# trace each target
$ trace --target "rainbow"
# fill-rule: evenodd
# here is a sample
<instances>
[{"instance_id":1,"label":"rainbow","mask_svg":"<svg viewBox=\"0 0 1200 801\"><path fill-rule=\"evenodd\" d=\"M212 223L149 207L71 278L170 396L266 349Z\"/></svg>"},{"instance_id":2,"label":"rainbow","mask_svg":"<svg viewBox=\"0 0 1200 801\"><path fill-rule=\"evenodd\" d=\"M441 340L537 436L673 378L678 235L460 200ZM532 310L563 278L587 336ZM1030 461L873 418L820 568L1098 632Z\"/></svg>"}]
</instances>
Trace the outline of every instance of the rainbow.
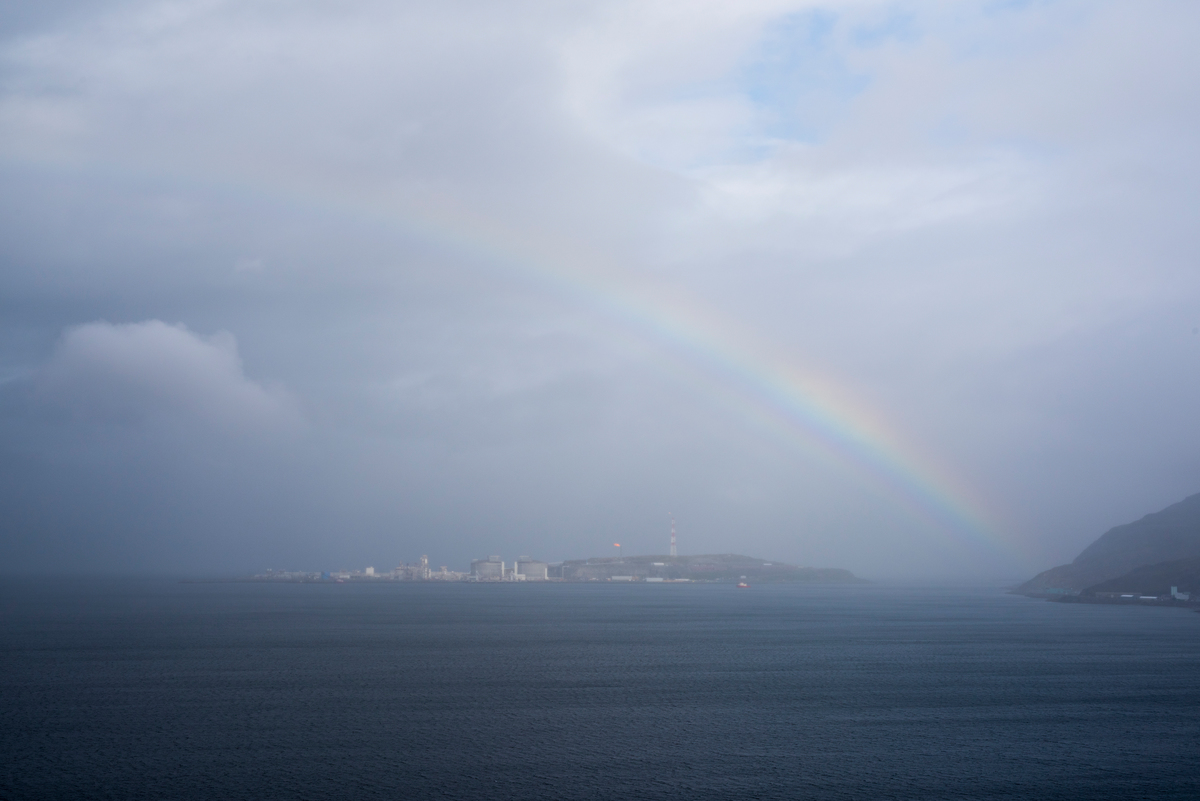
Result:
<instances>
[{"instance_id":1,"label":"rainbow","mask_svg":"<svg viewBox=\"0 0 1200 801\"><path fill-rule=\"evenodd\" d=\"M545 236L520 235L491 221L447 204L394 211L389 216L410 232L534 279L601 313L642 338L663 345L677 364L748 421L809 456L833 460L863 476L875 490L896 502L915 520L951 538L966 537L994 550L1012 553L1007 543L998 537L999 526L980 498L914 445L903 441L879 415L829 376L801 367L790 358L676 287L654 282Z\"/></svg>"},{"instance_id":2,"label":"rainbow","mask_svg":"<svg viewBox=\"0 0 1200 801\"><path fill-rule=\"evenodd\" d=\"M547 236L522 234L447 202L416 207L385 198L365 199L337 190L317 192L297 182L277 181L271 185L155 172L141 177L252 196L372 222L459 252L533 280L603 314L636 337L662 346L682 375L699 383L747 422L803 453L847 468L907 512L912 519L954 541L965 538L1012 557L1020 557L999 534L1000 526L979 497L915 444L902 440L880 415L829 376L798 364L794 354L784 354L676 287L656 283ZM127 183L135 172L126 165L106 169L93 161L88 171ZM82 165L39 163L37 167L57 172L79 172Z\"/></svg>"}]
</instances>

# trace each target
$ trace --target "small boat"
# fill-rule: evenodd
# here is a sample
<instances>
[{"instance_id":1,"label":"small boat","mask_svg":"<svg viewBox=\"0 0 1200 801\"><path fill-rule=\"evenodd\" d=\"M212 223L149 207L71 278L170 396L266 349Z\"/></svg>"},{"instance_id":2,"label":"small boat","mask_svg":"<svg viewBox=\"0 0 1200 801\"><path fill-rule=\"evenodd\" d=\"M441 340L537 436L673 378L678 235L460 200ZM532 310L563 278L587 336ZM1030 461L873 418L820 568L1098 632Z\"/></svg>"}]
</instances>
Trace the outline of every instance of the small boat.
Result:
<instances>
[{"instance_id":1,"label":"small boat","mask_svg":"<svg viewBox=\"0 0 1200 801\"><path fill-rule=\"evenodd\" d=\"M749 586L750 585L745 582L739 582L737 585L738 588L748 588Z\"/></svg>"}]
</instances>

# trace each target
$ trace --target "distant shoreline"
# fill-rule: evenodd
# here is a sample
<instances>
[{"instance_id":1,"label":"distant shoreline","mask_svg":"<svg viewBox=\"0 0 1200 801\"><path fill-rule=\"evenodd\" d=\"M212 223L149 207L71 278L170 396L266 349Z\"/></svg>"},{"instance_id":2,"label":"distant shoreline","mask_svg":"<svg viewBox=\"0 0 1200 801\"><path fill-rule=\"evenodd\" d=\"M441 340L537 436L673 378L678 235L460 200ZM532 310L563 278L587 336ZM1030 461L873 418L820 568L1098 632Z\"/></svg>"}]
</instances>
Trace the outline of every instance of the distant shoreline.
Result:
<instances>
[{"instance_id":1,"label":"distant shoreline","mask_svg":"<svg viewBox=\"0 0 1200 801\"><path fill-rule=\"evenodd\" d=\"M1085 595L1039 596L1031 595L1027 597L1040 597L1052 602L1070 604L1074 603L1083 604L1173 607L1200 611L1200 602L1191 600L1180 600L1168 597L1108 597Z\"/></svg>"},{"instance_id":2,"label":"distant shoreline","mask_svg":"<svg viewBox=\"0 0 1200 801\"><path fill-rule=\"evenodd\" d=\"M565 579L555 578L533 581L463 580L367 578L356 578L341 580L305 578L228 577L203 579L193 578L178 579L179 584L296 584L374 586L397 585L440 585L451 584L484 585L606 585L618 586L627 585L724 585L735 586L740 583L738 579L672 579L659 581L592 579ZM754 582L750 586L850 586L870 584L866 579L859 579L853 582L799 579L790 581L784 580L762 580Z\"/></svg>"}]
</instances>

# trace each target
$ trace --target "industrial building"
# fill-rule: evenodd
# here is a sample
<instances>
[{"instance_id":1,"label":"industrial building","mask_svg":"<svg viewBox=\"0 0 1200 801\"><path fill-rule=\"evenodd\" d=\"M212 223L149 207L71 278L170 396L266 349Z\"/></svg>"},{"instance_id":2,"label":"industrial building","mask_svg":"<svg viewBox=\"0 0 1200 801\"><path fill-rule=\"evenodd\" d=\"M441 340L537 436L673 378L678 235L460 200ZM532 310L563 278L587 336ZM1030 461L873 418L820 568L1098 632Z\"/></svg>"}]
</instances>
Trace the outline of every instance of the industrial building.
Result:
<instances>
[{"instance_id":1,"label":"industrial building","mask_svg":"<svg viewBox=\"0 0 1200 801\"><path fill-rule=\"evenodd\" d=\"M544 581L548 579L548 564L540 561L535 560L527 556L520 556L516 564L516 573L518 580L535 581Z\"/></svg>"},{"instance_id":2,"label":"industrial building","mask_svg":"<svg viewBox=\"0 0 1200 801\"><path fill-rule=\"evenodd\" d=\"M392 572L392 577L401 580L413 580L422 581L431 579L431 572L427 555L422 555L419 562L414 564L406 564L402 563L395 568Z\"/></svg>"},{"instance_id":3,"label":"industrial building","mask_svg":"<svg viewBox=\"0 0 1200 801\"><path fill-rule=\"evenodd\" d=\"M478 559L471 562L470 578L477 581L548 581L549 564L545 563L528 556L521 556L513 563L507 564L496 554L483 559Z\"/></svg>"},{"instance_id":4,"label":"industrial building","mask_svg":"<svg viewBox=\"0 0 1200 801\"><path fill-rule=\"evenodd\" d=\"M476 580L488 580L497 581L505 579L505 566L499 555L492 555L485 559L475 560L471 561L471 566L470 575Z\"/></svg>"}]
</instances>

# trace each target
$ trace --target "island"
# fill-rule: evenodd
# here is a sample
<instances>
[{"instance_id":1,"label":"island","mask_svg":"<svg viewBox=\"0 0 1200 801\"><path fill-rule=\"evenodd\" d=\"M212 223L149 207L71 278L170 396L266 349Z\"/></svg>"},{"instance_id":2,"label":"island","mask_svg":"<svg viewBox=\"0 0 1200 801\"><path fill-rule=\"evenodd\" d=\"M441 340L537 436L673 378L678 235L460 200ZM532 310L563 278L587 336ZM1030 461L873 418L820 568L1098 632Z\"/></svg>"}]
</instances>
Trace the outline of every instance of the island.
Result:
<instances>
[{"instance_id":1,"label":"island","mask_svg":"<svg viewBox=\"0 0 1200 801\"><path fill-rule=\"evenodd\" d=\"M549 563L527 556L508 561L497 555L473 560L467 572L450 571L445 565L433 570L426 555L411 564L401 563L393 569L381 570L371 567L358 570L318 571L271 570L240 580L282 582L335 582L435 581L492 582L604 582L781 584L786 583L824 584L851 584L868 583L844 569L804 567L737 554L703 554L682 556L659 555L598 557Z\"/></svg>"}]
</instances>

